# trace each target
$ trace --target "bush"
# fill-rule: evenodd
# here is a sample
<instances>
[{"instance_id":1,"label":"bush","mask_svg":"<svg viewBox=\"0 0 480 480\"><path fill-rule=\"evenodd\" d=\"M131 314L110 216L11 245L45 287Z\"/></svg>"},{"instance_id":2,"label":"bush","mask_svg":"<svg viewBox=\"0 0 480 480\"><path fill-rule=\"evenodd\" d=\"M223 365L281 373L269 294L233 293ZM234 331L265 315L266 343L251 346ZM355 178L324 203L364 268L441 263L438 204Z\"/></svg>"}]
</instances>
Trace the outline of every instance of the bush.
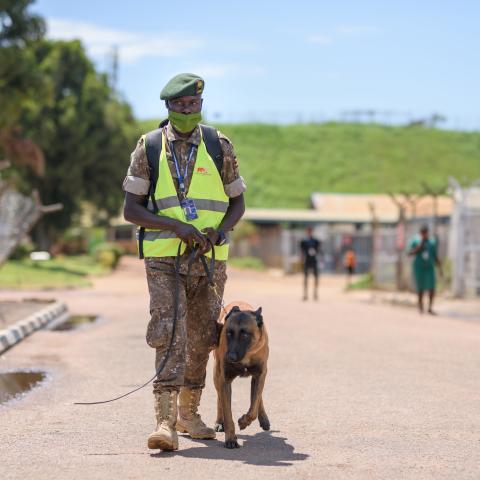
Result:
<instances>
[{"instance_id":1,"label":"bush","mask_svg":"<svg viewBox=\"0 0 480 480\"><path fill-rule=\"evenodd\" d=\"M55 255L61 254L68 255L78 255L86 253L87 249L87 241L85 233L82 228L76 227L68 230L64 232L62 236L55 244L52 249L52 253Z\"/></svg>"},{"instance_id":2,"label":"bush","mask_svg":"<svg viewBox=\"0 0 480 480\"><path fill-rule=\"evenodd\" d=\"M95 246L92 253L96 261L98 262L103 266L113 269L117 266L120 259L124 253L124 249L117 245L113 243L107 242L103 242L105 243L100 243Z\"/></svg>"},{"instance_id":3,"label":"bush","mask_svg":"<svg viewBox=\"0 0 480 480\"><path fill-rule=\"evenodd\" d=\"M34 249L33 245L29 242L23 242L18 245L17 245L13 251L9 256L10 261L11 260L20 260L26 258L28 258L30 254Z\"/></svg>"},{"instance_id":4,"label":"bush","mask_svg":"<svg viewBox=\"0 0 480 480\"><path fill-rule=\"evenodd\" d=\"M374 285L373 284L373 278L371 274L372 273L368 273L364 275L363 275L355 281L351 283L351 284L347 286L347 290L353 290L372 289Z\"/></svg>"},{"instance_id":5,"label":"bush","mask_svg":"<svg viewBox=\"0 0 480 480\"><path fill-rule=\"evenodd\" d=\"M229 264L237 268L258 270L261 271L267 269L261 259L256 257L247 256L245 257L234 257L229 260Z\"/></svg>"},{"instance_id":6,"label":"bush","mask_svg":"<svg viewBox=\"0 0 480 480\"><path fill-rule=\"evenodd\" d=\"M113 269L117 266L119 259L113 250L102 250L98 251L95 257L98 263L104 267L108 268Z\"/></svg>"},{"instance_id":7,"label":"bush","mask_svg":"<svg viewBox=\"0 0 480 480\"><path fill-rule=\"evenodd\" d=\"M92 254L98 245L106 242L106 229L103 227L93 227L87 230L88 245L87 247L89 255Z\"/></svg>"}]
</instances>

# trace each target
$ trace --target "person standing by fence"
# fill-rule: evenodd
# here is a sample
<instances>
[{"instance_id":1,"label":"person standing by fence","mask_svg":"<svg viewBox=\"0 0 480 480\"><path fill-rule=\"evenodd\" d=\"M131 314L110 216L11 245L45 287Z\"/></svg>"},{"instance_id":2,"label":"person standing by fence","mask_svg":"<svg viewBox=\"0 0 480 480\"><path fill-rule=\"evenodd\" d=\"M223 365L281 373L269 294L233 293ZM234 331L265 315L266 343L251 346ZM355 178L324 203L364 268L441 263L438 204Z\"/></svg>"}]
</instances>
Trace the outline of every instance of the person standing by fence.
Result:
<instances>
[{"instance_id":1,"label":"person standing by fence","mask_svg":"<svg viewBox=\"0 0 480 480\"><path fill-rule=\"evenodd\" d=\"M318 260L318 255L322 255L321 242L313 236L313 231L312 227L307 227L306 232L307 236L300 243L300 247L304 272L303 295L303 299L304 301L308 300L308 276L310 272L313 273L314 279L314 289L313 296L316 301L318 298L318 279L319 275Z\"/></svg>"},{"instance_id":2,"label":"person standing by fence","mask_svg":"<svg viewBox=\"0 0 480 480\"><path fill-rule=\"evenodd\" d=\"M436 284L436 276L435 267L438 266L440 275L442 275L442 267L437 254L437 242L435 238L429 236L429 227L425 225L420 228L420 235L415 236L411 241L409 245L408 254L414 257L412 268L414 279L418 297L418 308L420 313L424 312L423 300L424 292L428 292L429 298L429 302L428 313L434 315L433 306Z\"/></svg>"},{"instance_id":3,"label":"person standing by fence","mask_svg":"<svg viewBox=\"0 0 480 480\"><path fill-rule=\"evenodd\" d=\"M344 258L344 264L347 274L347 287L350 285L352 276L355 272L356 264L356 256L355 252L351 246L350 246L345 253Z\"/></svg>"}]
</instances>

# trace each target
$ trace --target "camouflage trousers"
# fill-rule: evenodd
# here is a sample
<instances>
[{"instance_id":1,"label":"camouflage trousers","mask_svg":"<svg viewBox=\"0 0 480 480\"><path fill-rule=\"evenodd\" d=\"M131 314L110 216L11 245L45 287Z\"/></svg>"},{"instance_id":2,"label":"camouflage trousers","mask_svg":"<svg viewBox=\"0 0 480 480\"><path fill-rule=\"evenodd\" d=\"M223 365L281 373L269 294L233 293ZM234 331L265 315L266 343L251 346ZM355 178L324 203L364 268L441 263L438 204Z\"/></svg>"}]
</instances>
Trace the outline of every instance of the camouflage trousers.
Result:
<instances>
[{"instance_id":1,"label":"camouflage trousers","mask_svg":"<svg viewBox=\"0 0 480 480\"><path fill-rule=\"evenodd\" d=\"M153 385L154 393L167 389L177 389L182 386L193 388L203 388L205 384L206 370L210 351L216 347L218 339L218 326L217 322L221 308L219 299L205 275L199 275L198 265L187 278L185 268L180 269L178 312L172 346L164 368L158 375ZM158 369L163 362L171 340L174 316L174 292L176 281L173 262L163 262L161 258L145 258L146 275L150 296L150 310L151 318L147 327L146 340L149 346L156 349L155 369ZM222 298L226 279L226 262L217 262L214 275L214 281L218 295Z\"/></svg>"}]
</instances>

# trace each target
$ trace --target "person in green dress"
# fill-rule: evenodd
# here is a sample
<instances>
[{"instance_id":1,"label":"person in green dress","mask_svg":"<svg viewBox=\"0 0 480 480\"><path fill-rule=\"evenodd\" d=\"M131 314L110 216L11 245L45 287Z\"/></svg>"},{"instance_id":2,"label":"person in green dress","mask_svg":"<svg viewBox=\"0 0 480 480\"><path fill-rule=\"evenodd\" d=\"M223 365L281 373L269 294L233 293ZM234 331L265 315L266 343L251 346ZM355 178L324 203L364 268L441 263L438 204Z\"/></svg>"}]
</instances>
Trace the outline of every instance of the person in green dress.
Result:
<instances>
[{"instance_id":1,"label":"person in green dress","mask_svg":"<svg viewBox=\"0 0 480 480\"><path fill-rule=\"evenodd\" d=\"M428 313L434 315L433 306L433 302L435 294L436 280L436 276L435 267L438 267L440 275L442 275L442 267L437 254L437 242L435 238L429 236L429 227L425 225L420 228L420 235L415 236L411 241L408 250L408 254L414 257L413 262L412 269L418 296L418 306L420 314L424 312L423 302L424 292L428 292L429 298L429 302Z\"/></svg>"}]
</instances>

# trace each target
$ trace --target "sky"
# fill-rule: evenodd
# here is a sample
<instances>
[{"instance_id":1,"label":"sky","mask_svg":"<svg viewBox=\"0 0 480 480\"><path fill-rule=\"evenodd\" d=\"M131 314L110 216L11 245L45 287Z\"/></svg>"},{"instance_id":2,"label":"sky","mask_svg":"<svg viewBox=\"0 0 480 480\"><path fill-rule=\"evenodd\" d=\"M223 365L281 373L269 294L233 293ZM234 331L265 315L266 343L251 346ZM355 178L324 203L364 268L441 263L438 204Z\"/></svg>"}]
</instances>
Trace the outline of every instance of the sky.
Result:
<instances>
[{"instance_id":1,"label":"sky","mask_svg":"<svg viewBox=\"0 0 480 480\"><path fill-rule=\"evenodd\" d=\"M400 124L440 113L446 117L445 128L480 130L480 2L475 0L373 1L256 0L230 1L158 1L140 0L125 2L106 0L67 2L63 0L38 0L31 8L47 20L49 38L59 39L80 38L99 70L109 71L114 46L118 48L119 64L117 89L131 105L137 118L163 118L166 112L158 94L170 77L182 72L195 72L205 78L204 109L207 119L222 122L258 122L282 123L373 118L378 121ZM368 116L364 111L375 111L375 117Z\"/></svg>"}]
</instances>

